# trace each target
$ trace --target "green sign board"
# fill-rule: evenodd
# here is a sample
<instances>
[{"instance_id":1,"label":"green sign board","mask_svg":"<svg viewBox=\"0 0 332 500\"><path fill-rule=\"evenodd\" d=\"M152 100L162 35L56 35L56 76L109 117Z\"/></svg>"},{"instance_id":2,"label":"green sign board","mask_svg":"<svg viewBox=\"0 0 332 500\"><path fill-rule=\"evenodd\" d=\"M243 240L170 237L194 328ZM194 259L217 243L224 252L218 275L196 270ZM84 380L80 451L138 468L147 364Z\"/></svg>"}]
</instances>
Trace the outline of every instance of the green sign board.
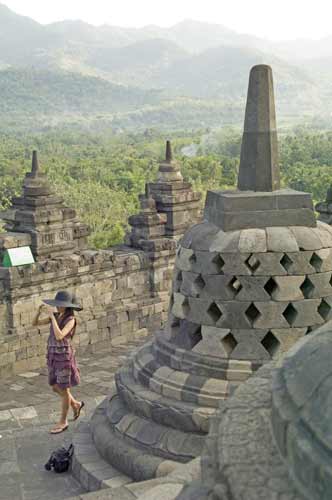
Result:
<instances>
[{"instance_id":1,"label":"green sign board","mask_svg":"<svg viewBox=\"0 0 332 500\"><path fill-rule=\"evenodd\" d=\"M31 264L35 262L31 250L29 246L24 246L26 247L21 247L9 249L5 251L2 264L5 267L9 267L25 265Z\"/></svg>"}]
</instances>

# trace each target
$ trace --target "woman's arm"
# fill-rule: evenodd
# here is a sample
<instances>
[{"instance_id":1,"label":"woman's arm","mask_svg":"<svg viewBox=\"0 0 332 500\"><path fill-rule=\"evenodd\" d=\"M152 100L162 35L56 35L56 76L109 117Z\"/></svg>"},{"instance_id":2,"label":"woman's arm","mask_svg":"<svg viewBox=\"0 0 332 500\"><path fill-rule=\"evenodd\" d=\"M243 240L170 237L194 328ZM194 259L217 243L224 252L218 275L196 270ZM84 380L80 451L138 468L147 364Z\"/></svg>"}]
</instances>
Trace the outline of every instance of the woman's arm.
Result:
<instances>
[{"instance_id":1,"label":"woman's arm","mask_svg":"<svg viewBox=\"0 0 332 500\"><path fill-rule=\"evenodd\" d=\"M41 304L38 309L36 314L33 320L32 325L35 326L45 325L50 323L50 318L48 317L43 319L39 319L39 317L41 313L43 308L45 308L46 307L42 304Z\"/></svg>"},{"instance_id":2,"label":"woman's arm","mask_svg":"<svg viewBox=\"0 0 332 500\"><path fill-rule=\"evenodd\" d=\"M50 319L52 323L55 337L57 341L58 341L62 340L65 336L69 334L73 328L75 324L75 319L73 318L66 324L62 330L60 329L58 324L54 315L55 314L51 312Z\"/></svg>"}]
</instances>

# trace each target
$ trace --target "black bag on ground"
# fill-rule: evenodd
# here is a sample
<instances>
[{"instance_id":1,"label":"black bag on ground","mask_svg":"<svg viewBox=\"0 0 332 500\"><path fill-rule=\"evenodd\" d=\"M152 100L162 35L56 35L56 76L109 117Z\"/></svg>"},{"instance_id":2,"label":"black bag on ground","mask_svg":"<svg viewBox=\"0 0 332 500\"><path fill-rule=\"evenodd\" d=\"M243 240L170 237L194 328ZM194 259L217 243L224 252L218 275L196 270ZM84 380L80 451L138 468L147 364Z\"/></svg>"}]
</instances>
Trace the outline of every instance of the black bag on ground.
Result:
<instances>
[{"instance_id":1,"label":"black bag on ground","mask_svg":"<svg viewBox=\"0 0 332 500\"><path fill-rule=\"evenodd\" d=\"M45 465L45 469L49 471L53 468L55 472L59 473L67 471L70 465L73 453L74 448L72 443L67 450L64 446L52 452L52 453L48 461Z\"/></svg>"}]
</instances>

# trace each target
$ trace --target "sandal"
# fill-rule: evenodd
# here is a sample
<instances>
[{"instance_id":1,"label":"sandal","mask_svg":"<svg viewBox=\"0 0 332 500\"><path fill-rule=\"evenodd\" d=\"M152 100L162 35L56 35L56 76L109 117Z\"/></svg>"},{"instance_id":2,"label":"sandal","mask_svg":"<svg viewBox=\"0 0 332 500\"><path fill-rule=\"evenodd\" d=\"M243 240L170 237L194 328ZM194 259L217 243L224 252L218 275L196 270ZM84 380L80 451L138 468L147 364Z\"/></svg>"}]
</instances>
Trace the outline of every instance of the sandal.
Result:
<instances>
[{"instance_id":1,"label":"sandal","mask_svg":"<svg viewBox=\"0 0 332 500\"><path fill-rule=\"evenodd\" d=\"M82 409L85 405L84 401L82 401L78 410L77 409L77 413L76 411L74 415L73 421L77 420L80 415L80 413Z\"/></svg>"},{"instance_id":2,"label":"sandal","mask_svg":"<svg viewBox=\"0 0 332 500\"><path fill-rule=\"evenodd\" d=\"M49 433L53 434L57 434L62 432L68 429L68 424L62 427L58 426L50 430Z\"/></svg>"}]
</instances>

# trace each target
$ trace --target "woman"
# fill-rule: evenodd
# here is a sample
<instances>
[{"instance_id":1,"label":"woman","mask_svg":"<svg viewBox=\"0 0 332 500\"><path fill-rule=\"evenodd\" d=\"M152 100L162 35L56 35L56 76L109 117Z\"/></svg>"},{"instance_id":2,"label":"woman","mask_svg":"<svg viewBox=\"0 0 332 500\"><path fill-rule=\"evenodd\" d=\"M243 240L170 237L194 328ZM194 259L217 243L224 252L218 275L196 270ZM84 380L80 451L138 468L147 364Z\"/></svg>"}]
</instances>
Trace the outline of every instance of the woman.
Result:
<instances>
[{"instance_id":1,"label":"woman","mask_svg":"<svg viewBox=\"0 0 332 500\"><path fill-rule=\"evenodd\" d=\"M57 312L49 308L42 304L39 308L33 322L34 327L50 323L50 334L48 339L47 348L48 381L52 388L62 399L62 409L60 421L49 432L55 434L65 431L68 427L67 417L70 405L72 407L75 421L79 417L80 412L84 405L83 401L80 402L75 399L70 392L70 388L79 384L80 380L80 376L75 357L75 353L71 344L71 340L75 334L76 324L76 319L74 315L74 310L83 310L76 302L73 295L66 291L59 291L56 295L54 300L43 300L44 303L50 306L56 307ZM48 318L41 319L39 318L45 307Z\"/></svg>"}]
</instances>

